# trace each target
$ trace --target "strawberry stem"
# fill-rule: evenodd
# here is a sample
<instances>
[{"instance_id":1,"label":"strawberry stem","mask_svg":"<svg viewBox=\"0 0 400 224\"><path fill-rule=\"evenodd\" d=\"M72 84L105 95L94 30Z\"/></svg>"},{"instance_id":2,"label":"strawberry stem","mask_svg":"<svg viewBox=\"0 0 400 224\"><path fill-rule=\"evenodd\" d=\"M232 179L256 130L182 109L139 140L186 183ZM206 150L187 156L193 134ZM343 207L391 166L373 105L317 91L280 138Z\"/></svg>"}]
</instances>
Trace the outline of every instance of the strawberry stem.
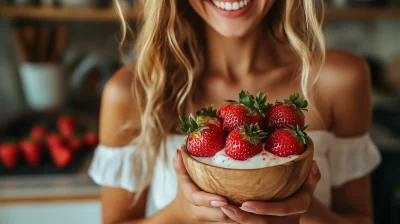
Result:
<instances>
[{"instance_id":1,"label":"strawberry stem","mask_svg":"<svg viewBox=\"0 0 400 224\"><path fill-rule=\"evenodd\" d=\"M227 102L237 104L241 104L245 106L251 110L252 111L258 112L260 114L266 113L272 106L272 104L267 104L266 106L267 95L261 92L257 93L256 98L247 91L242 90L239 94L239 102L237 102L233 100L224 100Z\"/></svg>"},{"instance_id":2,"label":"strawberry stem","mask_svg":"<svg viewBox=\"0 0 400 224\"><path fill-rule=\"evenodd\" d=\"M199 126L196 121L196 119L191 113L189 117L190 118L188 118L184 116L179 116L179 118L182 123L176 130L181 133L184 134L188 134L192 133L199 128Z\"/></svg>"},{"instance_id":3,"label":"strawberry stem","mask_svg":"<svg viewBox=\"0 0 400 224\"><path fill-rule=\"evenodd\" d=\"M299 93L291 93L289 99L287 99L276 101L276 103L280 104L284 104L289 105L295 108L296 109L296 113L303 117L304 117L304 115L302 111L308 111L307 109L308 103L304 98L299 95Z\"/></svg>"},{"instance_id":4,"label":"strawberry stem","mask_svg":"<svg viewBox=\"0 0 400 224\"><path fill-rule=\"evenodd\" d=\"M267 136L267 134L260 129L258 124L251 124L249 125L244 125L240 127L239 127L242 138L249 141L253 144L255 144L255 145L259 143L259 141Z\"/></svg>"},{"instance_id":5,"label":"strawberry stem","mask_svg":"<svg viewBox=\"0 0 400 224\"><path fill-rule=\"evenodd\" d=\"M302 144L306 145L309 140L307 137L308 136L306 132L305 131L309 126L310 125L303 126L305 127L301 127L298 125L294 126L288 125L288 128L293 134L295 136L299 139Z\"/></svg>"},{"instance_id":6,"label":"strawberry stem","mask_svg":"<svg viewBox=\"0 0 400 224\"><path fill-rule=\"evenodd\" d=\"M215 110L213 110L213 105L209 105L208 107L204 108L201 109L196 112L196 115L199 117L210 117L217 118L217 111Z\"/></svg>"}]
</instances>

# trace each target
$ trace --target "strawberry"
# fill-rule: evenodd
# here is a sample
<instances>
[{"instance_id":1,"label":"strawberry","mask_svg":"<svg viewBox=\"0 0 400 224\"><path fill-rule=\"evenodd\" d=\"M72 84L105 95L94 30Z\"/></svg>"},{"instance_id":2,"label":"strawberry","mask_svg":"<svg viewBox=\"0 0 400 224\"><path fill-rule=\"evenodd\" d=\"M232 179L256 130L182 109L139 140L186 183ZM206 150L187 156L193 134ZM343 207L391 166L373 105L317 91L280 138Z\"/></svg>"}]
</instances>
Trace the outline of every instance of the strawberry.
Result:
<instances>
[{"instance_id":1,"label":"strawberry","mask_svg":"<svg viewBox=\"0 0 400 224\"><path fill-rule=\"evenodd\" d=\"M37 167L40 163L42 155L42 150L39 143L33 140L26 139L26 140L21 141L20 146L22 152L26 162L31 166Z\"/></svg>"},{"instance_id":2,"label":"strawberry","mask_svg":"<svg viewBox=\"0 0 400 224\"><path fill-rule=\"evenodd\" d=\"M69 147L70 147L72 151L80 151L83 147L83 143L82 139L76 137L69 139Z\"/></svg>"},{"instance_id":3,"label":"strawberry","mask_svg":"<svg viewBox=\"0 0 400 224\"><path fill-rule=\"evenodd\" d=\"M49 133L51 134L47 135L46 139L47 147L50 148L57 146L63 145L64 143L63 144L63 139L58 134L54 133Z\"/></svg>"},{"instance_id":4,"label":"strawberry","mask_svg":"<svg viewBox=\"0 0 400 224\"><path fill-rule=\"evenodd\" d=\"M33 127L32 128L30 132L30 137L35 140L40 140L44 139L44 138L46 135L46 128L40 125L36 125Z\"/></svg>"},{"instance_id":5,"label":"strawberry","mask_svg":"<svg viewBox=\"0 0 400 224\"><path fill-rule=\"evenodd\" d=\"M272 133L264 146L266 150L278 156L283 157L287 157L291 155L299 155L303 153L308 140L307 135L304 131L309 126L301 127L298 125L294 126L291 126L287 128L277 130Z\"/></svg>"},{"instance_id":6,"label":"strawberry","mask_svg":"<svg viewBox=\"0 0 400 224\"><path fill-rule=\"evenodd\" d=\"M187 141L187 149L190 154L194 156L201 157L210 157L215 155L216 153L224 148L225 140L224 132L221 126L215 125L210 122L204 123L198 123L195 117L191 114L188 118L184 116L179 117L182 123L177 129L180 133L188 134Z\"/></svg>"},{"instance_id":7,"label":"strawberry","mask_svg":"<svg viewBox=\"0 0 400 224\"><path fill-rule=\"evenodd\" d=\"M9 169L14 168L17 164L19 158L20 152L17 145L13 143L5 143L0 145L0 159L4 166Z\"/></svg>"},{"instance_id":8,"label":"strawberry","mask_svg":"<svg viewBox=\"0 0 400 224\"><path fill-rule=\"evenodd\" d=\"M307 111L306 106L307 108L307 101L302 98L298 93L291 93L290 98L282 101L277 101L275 105L270 109L266 115L265 123L270 134L271 133L278 129L286 127L288 125L294 126L299 125L300 127L304 127L305 117L302 111Z\"/></svg>"},{"instance_id":9,"label":"strawberry","mask_svg":"<svg viewBox=\"0 0 400 224\"><path fill-rule=\"evenodd\" d=\"M221 128L223 127L222 122L218 119L216 110L213 110L213 106L211 105L210 104L207 108L203 108L200 110L196 112L197 118L197 123L206 123L208 122L216 125L220 127Z\"/></svg>"},{"instance_id":10,"label":"strawberry","mask_svg":"<svg viewBox=\"0 0 400 224\"><path fill-rule=\"evenodd\" d=\"M217 113L218 118L222 121L224 121L225 118L227 113L230 111L233 106L233 104L231 103L229 103L225 105L220 108Z\"/></svg>"},{"instance_id":11,"label":"strawberry","mask_svg":"<svg viewBox=\"0 0 400 224\"><path fill-rule=\"evenodd\" d=\"M66 138L72 138L75 132L75 128L76 122L75 118L74 118L70 116L63 116L59 118L57 124L59 130L62 136Z\"/></svg>"},{"instance_id":12,"label":"strawberry","mask_svg":"<svg viewBox=\"0 0 400 224\"><path fill-rule=\"evenodd\" d=\"M65 147L66 146L58 145L60 146L56 146L50 149L50 153L54 164L56 165L56 167L60 168L60 169L65 167L71 162L73 158L73 154L69 148Z\"/></svg>"},{"instance_id":13,"label":"strawberry","mask_svg":"<svg viewBox=\"0 0 400 224\"><path fill-rule=\"evenodd\" d=\"M90 131L88 132L84 135L83 140L86 145L90 147L96 147L98 143L99 142L97 133L94 132L94 131Z\"/></svg>"},{"instance_id":14,"label":"strawberry","mask_svg":"<svg viewBox=\"0 0 400 224\"><path fill-rule=\"evenodd\" d=\"M242 91L239 94L239 103L231 100L226 101L233 104L231 107L223 107L224 111L220 111L220 114L223 118L223 125L224 131L229 132L233 131L234 129L243 125L249 125L252 123L258 124L262 129L263 123L263 118L262 114L269 109L270 105L265 105L266 99L266 95L260 92L257 94L256 98L247 91Z\"/></svg>"},{"instance_id":15,"label":"strawberry","mask_svg":"<svg viewBox=\"0 0 400 224\"><path fill-rule=\"evenodd\" d=\"M226 149L226 154L234 159L239 160L246 160L258 154L263 150L263 146L261 140L266 137L266 133L262 132L257 124L250 124L250 126L244 125L232 131L228 136L226 142L225 151Z\"/></svg>"}]
</instances>

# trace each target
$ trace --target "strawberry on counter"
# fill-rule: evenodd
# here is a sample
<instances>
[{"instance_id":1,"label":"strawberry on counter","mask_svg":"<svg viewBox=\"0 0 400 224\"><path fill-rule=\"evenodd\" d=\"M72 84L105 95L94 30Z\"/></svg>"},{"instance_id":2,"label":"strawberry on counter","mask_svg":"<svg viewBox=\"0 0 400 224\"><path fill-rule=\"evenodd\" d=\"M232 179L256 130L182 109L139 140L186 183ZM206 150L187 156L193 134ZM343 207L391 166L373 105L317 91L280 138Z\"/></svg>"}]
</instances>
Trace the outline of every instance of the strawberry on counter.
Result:
<instances>
[{"instance_id":1,"label":"strawberry on counter","mask_svg":"<svg viewBox=\"0 0 400 224\"><path fill-rule=\"evenodd\" d=\"M46 143L48 148L51 148L55 146L63 145L63 141L62 137L55 133L49 133L51 134L47 135L46 139Z\"/></svg>"},{"instance_id":2,"label":"strawberry on counter","mask_svg":"<svg viewBox=\"0 0 400 224\"><path fill-rule=\"evenodd\" d=\"M75 132L76 121L74 117L70 116L63 116L58 119L57 124L58 129L63 137L68 138L70 138L74 136Z\"/></svg>"},{"instance_id":3,"label":"strawberry on counter","mask_svg":"<svg viewBox=\"0 0 400 224\"><path fill-rule=\"evenodd\" d=\"M10 169L16 167L18 160L20 156L20 152L17 145L13 143L2 143L4 144L0 144L0 159L2 163L6 168Z\"/></svg>"},{"instance_id":4,"label":"strawberry on counter","mask_svg":"<svg viewBox=\"0 0 400 224\"><path fill-rule=\"evenodd\" d=\"M55 146L51 148L50 147L50 152L52 160L56 167L61 168L59 169L64 168L71 162L73 158L73 154L71 150L68 147L60 145L59 146Z\"/></svg>"},{"instance_id":5,"label":"strawberry on counter","mask_svg":"<svg viewBox=\"0 0 400 224\"><path fill-rule=\"evenodd\" d=\"M26 139L26 140L21 141L20 146L22 152L26 162L31 166L37 167L40 164L42 156L42 150L40 145L37 141L33 140Z\"/></svg>"},{"instance_id":6,"label":"strawberry on counter","mask_svg":"<svg viewBox=\"0 0 400 224\"><path fill-rule=\"evenodd\" d=\"M82 139L77 137L74 137L68 140L70 141L68 142L69 146L70 147L72 151L77 152L75 151L80 151L83 147L83 141Z\"/></svg>"},{"instance_id":7,"label":"strawberry on counter","mask_svg":"<svg viewBox=\"0 0 400 224\"><path fill-rule=\"evenodd\" d=\"M36 125L33 127L32 128L30 132L30 137L34 139L35 140L40 140L44 139L47 133L47 132L46 128L40 125Z\"/></svg>"},{"instance_id":8,"label":"strawberry on counter","mask_svg":"<svg viewBox=\"0 0 400 224\"><path fill-rule=\"evenodd\" d=\"M89 131L84 135L83 140L86 145L90 147L95 147L97 146L99 141L98 138L98 134L94 131Z\"/></svg>"}]
</instances>

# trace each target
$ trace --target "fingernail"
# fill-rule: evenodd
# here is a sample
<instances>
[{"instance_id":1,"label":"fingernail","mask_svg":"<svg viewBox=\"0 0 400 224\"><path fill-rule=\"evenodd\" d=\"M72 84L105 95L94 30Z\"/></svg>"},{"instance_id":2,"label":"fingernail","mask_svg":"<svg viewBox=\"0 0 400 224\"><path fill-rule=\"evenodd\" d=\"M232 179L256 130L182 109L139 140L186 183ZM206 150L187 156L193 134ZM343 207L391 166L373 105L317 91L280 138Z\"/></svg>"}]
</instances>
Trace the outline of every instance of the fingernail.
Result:
<instances>
[{"instance_id":1,"label":"fingernail","mask_svg":"<svg viewBox=\"0 0 400 224\"><path fill-rule=\"evenodd\" d=\"M256 209L252 207L248 206L244 206L240 207L241 210L252 213L256 213Z\"/></svg>"},{"instance_id":2,"label":"fingernail","mask_svg":"<svg viewBox=\"0 0 400 224\"><path fill-rule=\"evenodd\" d=\"M174 159L175 160L177 160L179 156L179 153L177 148L176 153Z\"/></svg>"},{"instance_id":3,"label":"fingernail","mask_svg":"<svg viewBox=\"0 0 400 224\"><path fill-rule=\"evenodd\" d=\"M210 205L213 207L221 207L227 205L227 203L226 202L218 201L210 201Z\"/></svg>"},{"instance_id":4,"label":"fingernail","mask_svg":"<svg viewBox=\"0 0 400 224\"><path fill-rule=\"evenodd\" d=\"M312 174L315 176L318 174L319 170L318 166L316 162L314 162L312 166Z\"/></svg>"},{"instance_id":5,"label":"fingernail","mask_svg":"<svg viewBox=\"0 0 400 224\"><path fill-rule=\"evenodd\" d=\"M225 214L226 215L230 218L233 219L236 217L236 212L231 209L221 207L221 209Z\"/></svg>"}]
</instances>

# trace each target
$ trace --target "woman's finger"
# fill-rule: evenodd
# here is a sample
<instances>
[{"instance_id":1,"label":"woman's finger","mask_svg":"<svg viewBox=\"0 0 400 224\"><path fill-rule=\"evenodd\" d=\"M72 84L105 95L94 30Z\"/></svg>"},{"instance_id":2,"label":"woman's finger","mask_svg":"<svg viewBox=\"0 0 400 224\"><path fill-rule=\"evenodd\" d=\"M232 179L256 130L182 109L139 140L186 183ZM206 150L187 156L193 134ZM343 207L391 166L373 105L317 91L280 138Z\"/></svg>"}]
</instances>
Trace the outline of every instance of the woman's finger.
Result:
<instances>
[{"instance_id":1,"label":"woman's finger","mask_svg":"<svg viewBox=\"0 0 400 224\"><path fill-rule=\"evenodd\" d=\"M191 203L197 206L203 206L207 207L216 208L224 206L228 204L226 199L218 195L211 194L203 191L195 191L197 192L193 192L192 195L191 199L192 199Z\"/></svg>"},{"instance_id":2,"label":"woman's finger","mask_svg":"<svg viewBox=\"0 0 400 224\"><path fill-rule=\"evenodd\" d=\"M231 219L219 208L213 208L203 207L199 206L201 207L196 207L196 212L195 210L193 219L199 222L205 222L205 221L221 223L234 223L235 221Z\"/></svg>"},{"instance_id":3,"label":"woman's finger","mask_svg":"<svg viewBox=\"0 0 400 224\"><path fill-rule=\"evenodd\" d=\"M318 166L315 160L314 160L311 167L310 171L302 187L305 188L312 193L314 193L316 187L321 178L321 174L319 170Z\"/></svg>"},{"instance_id":4,"label":"woman's finger","mask_svg":"<svg viewBox=\"0 0 400 224\"><path fill-rule=\"evenodd\" d=\"M233 205L226 205L228 206L221 207L221 209L224 213L226 216L235 221L242 224L265 224L269 223L267 221L268 217L251 213L246 212Z\"/></svg>"},{"instance_id":5,"label":"woman's finger","mask_svg":"<svg viewBox=\"0 0 400 224\"><path fill-rule=\"evenodd\" d=\"M182 180L186 180L190 179L190 176L188 174L183 162L180 150L177 149L176 152L173 162L174 169L177 177L178 181L184 179Z\"/></svg>"},{"instance_id":6,"label":"woman's finger","mask_svg":"<svg viewBox=\"0 0 400 224\"><path fill-rule=\"evenodd\" d=\"M256 202L258 201L250 202L246 202L242 204L241 210L256 214L263 215L280 216L284 216L303 213L308 210L310 204L313 196L313 193L317 184L321 177L318 167L315 161L313 161L312 167L306 180L303 185L294 195L287 199L282 201L274 202Z\"/></svg>"},{"instance_id":7,"label":"woman's finger","mask_svg":"<svg viewBox=\"0 0 400 224\"><path fill-rule=\"evenodd\" d=\"M184 196L188 202L192 204L197 206L214 207L219 207L223 206L227 204L227 200L223 197L205 192L200 190L197 186L192 180L188 174L182 160L181 152L178 149L174 160L174 168L177 176L178 184L182 191Z\"/></svg>"}]
</instances>

